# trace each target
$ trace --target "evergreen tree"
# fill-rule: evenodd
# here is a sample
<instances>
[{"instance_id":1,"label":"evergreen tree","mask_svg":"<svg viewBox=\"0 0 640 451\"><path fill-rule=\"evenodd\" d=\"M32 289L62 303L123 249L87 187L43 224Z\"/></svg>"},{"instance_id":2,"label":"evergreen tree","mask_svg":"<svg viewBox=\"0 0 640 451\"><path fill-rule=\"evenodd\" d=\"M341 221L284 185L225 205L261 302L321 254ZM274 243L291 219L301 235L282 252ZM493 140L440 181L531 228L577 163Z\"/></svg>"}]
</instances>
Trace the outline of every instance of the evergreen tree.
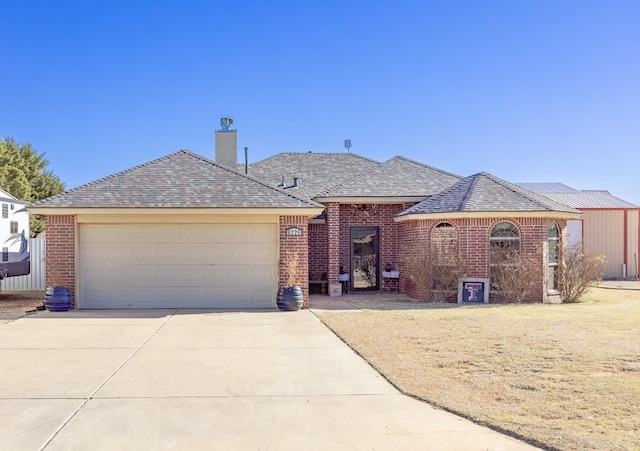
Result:
<instances>
[{"instance_id":1,"label":"evergreen tree","mask_svg":"<svg viewBox=\"0 0 640 451\"><path fill-rule=\"evenodd\" d=\"M46 198L64 191L66 187L54 173L46 168L49 163L44 154L40 154L29 144L20 144L11 138L0 139L0 188L18 199L33 202ZM36 236L45 229L42 217L32 216L30 222L31 236Z\"/></svg>"}]
</instances>

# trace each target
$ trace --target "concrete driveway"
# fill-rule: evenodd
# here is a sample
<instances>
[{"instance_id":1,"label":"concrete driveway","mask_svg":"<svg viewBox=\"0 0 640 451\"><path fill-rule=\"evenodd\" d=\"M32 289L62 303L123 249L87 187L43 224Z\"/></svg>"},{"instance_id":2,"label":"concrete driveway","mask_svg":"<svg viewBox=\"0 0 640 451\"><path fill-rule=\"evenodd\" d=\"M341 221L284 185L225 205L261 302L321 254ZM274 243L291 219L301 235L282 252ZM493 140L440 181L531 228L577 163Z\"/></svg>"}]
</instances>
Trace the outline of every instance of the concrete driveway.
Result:
<instances>
[{"instance_id":1,"label":"concrete driveway","mask_svg":"<svg viewBox=\"0 0 640 451\"><path fill-rule=\"evenodd\" d=\"M439 410L401 394L319 322L311 312L170 310L138 310L134 311L84 311L59 313L43 312L0 326L0 449L15 450L213 449L228 450L487 450L534 449L528 445Z\"/></svg>"}]
</instances>

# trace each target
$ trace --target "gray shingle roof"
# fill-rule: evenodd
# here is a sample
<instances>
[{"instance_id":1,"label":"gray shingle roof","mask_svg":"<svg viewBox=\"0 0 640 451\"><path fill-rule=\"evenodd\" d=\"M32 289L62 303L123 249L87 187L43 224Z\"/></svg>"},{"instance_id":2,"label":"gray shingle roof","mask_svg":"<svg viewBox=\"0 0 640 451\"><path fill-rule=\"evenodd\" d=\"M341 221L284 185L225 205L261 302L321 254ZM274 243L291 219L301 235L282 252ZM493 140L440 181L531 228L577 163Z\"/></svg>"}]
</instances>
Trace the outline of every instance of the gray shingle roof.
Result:
<instances>
[{"instance_id":1,"label":"gray shingle roof","mask_svg":"<svg viewBox=\"0 0 640 451\"><path fill-rule=\"evenodd\" d=\"M535 193L487 173L479 173L461 180L452 186L424 201L402 212L398 216L413 214L465 212L496 212L503 211L507 212L518 211L527 212L550 211L578 213L578 210Z\"/></svg>"},{"instance_id":2,"label":"gray shingle roof","mask_svg":"<svg viewBox=\"0 0 640 451\"><path fill-rule=\"evenodd\" d=\"M249 165L249 175L271 186L278 186L284 180L285 187L293 184L293 177L298 177L298 187L286 189L297 197L312 199L328 187L339 183L364 171L377 167L381 163L352 153L320 153L308 152L302 153L289 152L280 153L266 159Z\"/></svg>"},{"instance_id":3,"label":"gray shingle roof","mask_svg":"<svg viewBox=\"0 0 640 451\"><path fill-rule=\"evenodd\" d=\"M329 197L344 197L348 196L363 197L427 197L437 193L459 181L462 177L458 176L400 156L395 157L337 184L330 187L318 195L318 198Z\"/></svg>"},{"instance_id":4,"label":"gray shingle roof","mask_svg":"<svg viewBox=\"0 0 640 451\"><path fill-rule=\"evenodd\" d=\"M288 208L323 207L319 204L296 197L294 193L283 192L245 175L236 172L225 166L186 150L182 150L177 152L34 203L31 207L52 208L258 208Z\"/></svg>"},{"instance_id":5,"label":"gray shingle roof","mask_svg":"<svg viewBox=\"0 0 640 451\"><path fill-rule=\"evenodd\" d=\"M640 208L638 206L612 195L607 190L576 190L569 192L540 192L539 194L559 202L564 203L578 209L632 209Z\"/></svg>"}]
</instances>

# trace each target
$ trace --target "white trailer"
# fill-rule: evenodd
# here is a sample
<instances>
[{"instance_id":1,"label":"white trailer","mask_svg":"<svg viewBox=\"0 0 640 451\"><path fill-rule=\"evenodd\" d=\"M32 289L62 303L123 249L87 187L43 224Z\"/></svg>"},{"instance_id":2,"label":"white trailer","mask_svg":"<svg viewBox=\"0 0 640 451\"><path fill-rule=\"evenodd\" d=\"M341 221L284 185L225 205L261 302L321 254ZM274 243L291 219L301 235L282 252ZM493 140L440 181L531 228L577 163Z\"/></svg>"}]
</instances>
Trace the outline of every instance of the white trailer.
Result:
<instances>
[{"instance_id":1,"label":"white trailer","mask_svg":"<svg viewBox=\"0 0 640 451\"><path fill-rule=\"evenodd\" d=\"M18 200L5 191L0 190L0 281L6 277L25 275L29 274L30 270L29 235L29 214L26 208L28 202Z\"/></svg>"}]
</instances>

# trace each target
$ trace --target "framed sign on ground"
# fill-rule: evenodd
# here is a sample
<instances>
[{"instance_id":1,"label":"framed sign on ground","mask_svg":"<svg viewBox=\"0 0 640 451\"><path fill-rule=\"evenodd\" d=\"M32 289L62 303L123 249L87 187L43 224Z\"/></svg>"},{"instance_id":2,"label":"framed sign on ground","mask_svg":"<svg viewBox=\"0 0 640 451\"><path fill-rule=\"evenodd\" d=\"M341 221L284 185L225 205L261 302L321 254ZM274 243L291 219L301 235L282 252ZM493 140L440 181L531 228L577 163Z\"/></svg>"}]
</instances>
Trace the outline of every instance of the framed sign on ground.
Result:
<instances>
[{"instance_id":1,"label":"framed sign on ground","mask_svg":"<svg viewBox=\"0 0 640 451\"><path fill-rule=\"evenodd\" d=\"M458 293L458 303L488 303L489 299L489 292L490 290L489 279L485 278L464 278L459 280Z\"/></svg>"}]
</instances>

